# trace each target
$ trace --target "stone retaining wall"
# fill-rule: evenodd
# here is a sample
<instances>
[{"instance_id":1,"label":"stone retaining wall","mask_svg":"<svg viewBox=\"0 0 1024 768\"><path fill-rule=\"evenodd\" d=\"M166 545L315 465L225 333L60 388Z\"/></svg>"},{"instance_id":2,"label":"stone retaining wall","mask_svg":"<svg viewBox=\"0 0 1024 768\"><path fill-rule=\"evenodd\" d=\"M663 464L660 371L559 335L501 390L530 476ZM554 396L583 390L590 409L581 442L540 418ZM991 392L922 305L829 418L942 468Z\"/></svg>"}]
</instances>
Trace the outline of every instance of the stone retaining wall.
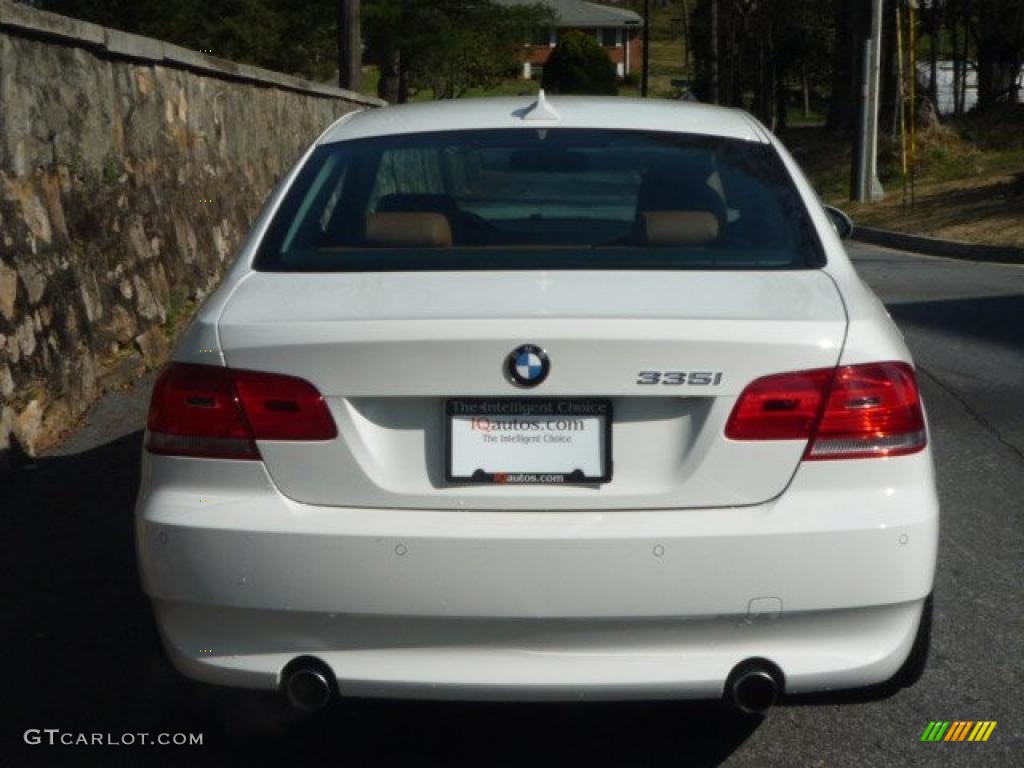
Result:
<instances>
[{"instance_id":1,"label":"stone retaining wall","mask_svg":"<svg viewBox=\"0 0 1024 768\"><path fill-rule=\"evenodd\" d=\"M163 359L167 346L194 305L214 287L267 194L311 140L344 112L383 104L378 100L207 56L158 41L99 27L0 0L0 427L0 458L22 449L32 455L61 438L106 387L129 379Z\"/></svg>"}]
</instances>

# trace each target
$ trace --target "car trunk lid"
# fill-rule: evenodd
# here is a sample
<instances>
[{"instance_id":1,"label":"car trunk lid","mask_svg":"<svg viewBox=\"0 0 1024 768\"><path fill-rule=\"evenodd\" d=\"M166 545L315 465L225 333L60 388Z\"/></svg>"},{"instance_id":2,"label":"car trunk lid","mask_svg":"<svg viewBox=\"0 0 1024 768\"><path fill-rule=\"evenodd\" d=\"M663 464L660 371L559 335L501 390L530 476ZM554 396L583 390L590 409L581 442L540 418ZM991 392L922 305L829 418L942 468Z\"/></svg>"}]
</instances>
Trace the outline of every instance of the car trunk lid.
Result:
<instances>
[{"instance_id":1,"label":"car trunk lid","mask_svg":"<svg viewBox=\"0 0 1024 768\"><path fill-rule=\"evenodd\" d=\"M826 273L816 270L782 271L568 271L303 274L253 273L238 286L220 318L219 332L226 363L232 367L282 373L310 380L326 398L341 434L336 440L316 443L264 441L259 446L271 477L283 493L299 501L332 506L467 509L681 508L756 504L783 492L802 457L804 441L731 441L722 432L736 398L751 380L773 373L837 365L847 321L837 288ZM611 481L603 484L546 486L472 485L445 482L447 451L445 404L451 398L608 398L613 406ZM503 363L514 347L529 343L545 349L551 359L550 375L539 387L525 390L508 381ZM712 376L680 377L679 373L706 373Z\"/></svg>"}]
</instances>

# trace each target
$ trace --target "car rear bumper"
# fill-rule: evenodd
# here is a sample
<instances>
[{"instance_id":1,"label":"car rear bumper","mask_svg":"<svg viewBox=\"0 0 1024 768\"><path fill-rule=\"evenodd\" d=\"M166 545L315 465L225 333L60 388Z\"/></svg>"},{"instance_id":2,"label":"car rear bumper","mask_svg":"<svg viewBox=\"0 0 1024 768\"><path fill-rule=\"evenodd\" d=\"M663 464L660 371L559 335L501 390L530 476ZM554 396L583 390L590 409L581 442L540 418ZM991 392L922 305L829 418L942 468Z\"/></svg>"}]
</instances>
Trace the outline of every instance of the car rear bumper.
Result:
<instances>
[{"instance_id":1,"label":"car rear bumper","mask_svg":"<svg viewBox=\"0 0 1024 768\"><path fill-rule=\"evenodd\" d=\"M741 661L754 657L769 658L784 671L786 690L792 693L862 686L891 678L909 653L923 602L786 615L771 619L730 616L689 619L576 620L504 619L435 619L416 617L381 617L214 607L156 600L154 606L168 654L182 674L211 683L242 687L274 689L283 667L298 655L315 656L331 666L342 695L481 700L719 698L729 672Z\"/></svg>"},{"instance_id":2,"label":"car rear bumper","mask_svg":"<svg viewBox=\"0 0 1024 768\"><path fill-rule=\"evenodd\" d=\"M138 511L138 545L144 589L151 596L166 648L179 670L196 679L241 687L274 688L284 665L299 655L314 655L330 665L344 694L440 698L717 697L731 668L750 656L768 658L783 670L790 693L859 686L884 681L897 670L911 648L924 597L931 591L938 532L938 511L929 455L925 453L889 460L804 463L784 495L762 505L736 508L595 512L496 512L328 508L298 504L276 491L260 463L146 457Z\"/></svg>"}]
</instances>

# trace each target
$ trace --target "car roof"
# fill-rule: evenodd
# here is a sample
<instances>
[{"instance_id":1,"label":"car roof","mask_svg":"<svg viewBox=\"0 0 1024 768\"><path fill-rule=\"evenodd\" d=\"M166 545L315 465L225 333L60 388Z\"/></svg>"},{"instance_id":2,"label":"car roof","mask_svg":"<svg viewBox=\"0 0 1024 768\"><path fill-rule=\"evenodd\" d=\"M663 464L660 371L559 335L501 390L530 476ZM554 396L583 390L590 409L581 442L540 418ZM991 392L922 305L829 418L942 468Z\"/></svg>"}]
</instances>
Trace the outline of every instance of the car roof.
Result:
<instances>
[{"instance_id":1,"label":"car roof","mask_svg":"<svg viewBox=\"0 0 1024 768\"><path fill-rule=\"evenodd\" d=\"M514 128L581 128L660 131L711 135L766 143L768 137L751 117L740 110L689 102L654 99L637 99L613 97L544 96L542 91L539 96L464 99L426 102L366 110L342 118L321 137L320 144L381 136L442 131Z\"/></svg>"}]
</instances>

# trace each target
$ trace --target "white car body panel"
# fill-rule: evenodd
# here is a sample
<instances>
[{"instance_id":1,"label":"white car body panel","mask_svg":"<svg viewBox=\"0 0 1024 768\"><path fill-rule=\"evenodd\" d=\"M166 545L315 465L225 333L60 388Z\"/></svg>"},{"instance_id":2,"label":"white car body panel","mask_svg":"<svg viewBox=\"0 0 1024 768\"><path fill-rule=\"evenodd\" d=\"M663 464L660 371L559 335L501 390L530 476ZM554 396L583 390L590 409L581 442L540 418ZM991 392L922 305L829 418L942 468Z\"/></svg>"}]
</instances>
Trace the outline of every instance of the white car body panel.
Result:
<instances>
[{"instance_id":1,"label":"white car body panel","mask_svg":"<svg viewBox=\"0 0 1024 768\"><path fill-rule=\"evenodd\" d=\"M245 461L228 465L153 456L146 471L161 474L161 489L139 501L154 514L140 526L138 543L146 592L153 598L169 655L187 674L211 682L272 690L284 665L300 651L296 637L317 638L316 654L331 664L341 690L352 694L451 698L715 697L733 665L751 655L774 659L785 671L789 692L867 685L888 679L905 659L933 578L938 525L930 456L919 455L869 462L804 463L786 494L767 504L735 509L542 513L351 509L297 504L281 495L260 465ZM195 498L208 495L212 472L221 491L199 506Z\"/></svg>"},{"instance_id":2,"label":"white car body panel","mask_svg":"<svg viewBox=\"0 0 1024 768\"><path fill-rule=\"evenodd\" d=\"M748 116L730 109L700 104L687 104L681 109L680 104L668 101L639 99L597 99L586 97L560 96L549 100L558 114L558 119L523 119L530 101L521 97L460 100L454 108L452 102L440 101L358 112L343 123L334 125L320 139L321 144L390 135L471 129L534 128L554 127L565 128L600 128L707 134L758 142L768 142L764 129Z\"/></svg>"},{"instance_id":3,"label":"white car body panel","mask_svg":"<svg viewBox=\"0 0 1024 768\"><path fill-rule=\"evenodd\" d=\"M767 373L835 366L847 323L834 282L814 270L798 273L649 272L417 273L298 275L255 274L238 287L219 325L229 367L300 375L327 397L343 438L327 445L279 442L260 446L273 480L285 495L309 503L375 507L567 509L731 506L761 502L782 493L801 457L804 442L740 442L715 439L744 385ZM617 461L612 482L597 488L443 487L443 399L516 393L501 374L504 354L527 340L542 345L555 360L543 396L612 396L617 418L612 436ZM678 386L669 394L664 387L637 387L637 373L651 369L722 371L719 386ZM608 284L617 286L613 301L606 294ZM737 478L735 466L751 468Z\"/></svg>"},{"instance_id":4,"label":"white car body panel","mask_svg":"<svg viewBox=\"0 0 1024 768\"><path fill-rule=\"evenodd\" d=\"M207 299L175 351L174 361L283 373L306 378L324 394L341 436L321 443L260 441L261 462L145 455L137 511L140 569L169 657L189 677L225 685L272 689L292 659L312 654L330 666L342 694L486 699L717 698L731 669L749 657L769 658L783 670L788 693L870 685L890 678L907 658L934 575L939 519L930 448L905 457L802 462L805 441L730 442L721 432L739 393L753 379L773 373L881 361L912 361L896 327L857 275L815 194L788 153L759 123L743 113L696 104L556 97L557 120L529 124L708 133L776 146L805 203L828 261L822 269L775 272L565 271L288 274L253 271L253 256L297 169L276 189L220 287ZM443 403L450 396L606 397L615 405L613 481L602 486L450 486L442 481ZM409 106L348 115L326 131L318 144L421 131L523 127L523 98ZM517 391L501 374L503 356L523 342L541 345L553 359L550 377L537 391ZM636 386L636 373L646 369L722 371L715 392L685 386L673 393Z\"/></svg>"}]
</instances>

